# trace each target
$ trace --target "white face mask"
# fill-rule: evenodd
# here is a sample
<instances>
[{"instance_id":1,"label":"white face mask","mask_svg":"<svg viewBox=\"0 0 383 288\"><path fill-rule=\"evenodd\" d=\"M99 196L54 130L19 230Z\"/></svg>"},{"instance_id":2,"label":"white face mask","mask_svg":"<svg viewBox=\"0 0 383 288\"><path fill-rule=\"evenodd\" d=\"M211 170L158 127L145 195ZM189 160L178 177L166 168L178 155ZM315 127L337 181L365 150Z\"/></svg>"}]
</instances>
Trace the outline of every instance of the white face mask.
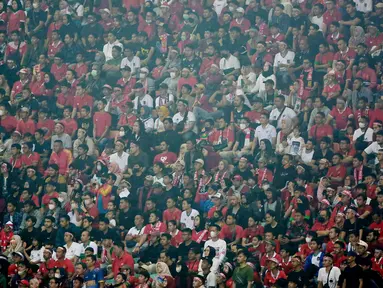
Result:
<instances>
[{"instance_id":1,"label":"white face mask","mask_svg":"<svg viewBox=\"0 0 383 288\"><path fill-rule=\"evenodd\" d=\"M247 129L246 128L246 124L241 123L240 125L239 125L241 130Z\"/></svg>"},{"instance_id":2,"label":"white face mask","mask_svg":"<svg viewBox=\"0 0 383 288\"><path fill-rule=\"evenodd\" d=\"M365 128L366 126L366 124L362 122L359 122L359 127L361 128Z\"/></svg>"},{"instance_id":3,"label":"white face mask","mask_svg":"<svg viewBox=\"0 0 383 288\"><path fill-rule=\"evenodd\" d=\"M71 205L71 209L77 209L78 207L78 205L76 203L72 203Z\"/></svg>"},{"instance_id":4,"label":"white face mask","mask_svg":"<svg viewBox=\"0 0 383 288\"><path fill-rule=\"evenodd\" d=\"M217 234L215 231L211 231L210 233L210 237L213 238L214 238L218 235Z\"/></svg>"},{"instance_id":5,"label":"white face mask","mask_svg":"<svg viewBox=\"0 0 383 288\"><path fill-rule=\"evenodd\" d=\"M119 136L121 137L125 136L125 131L119 131Z\"/></svg>"},{"instance_id":6,"label":"white face mask","mask_svg":"<svg viewBox=\"0 0 383 288\"><path fill-rule=\"evenodd\" d=\"M234 7L230 6L229 7L229 11L232 12L234 11Z\"/></svg>"},{"instance_id":7,"label":"white face mask","mask_svg":"<svg viewBox=\"0 0 383 288\"><path fill-rule=\"evenodd\" d=\"M65 200L64 199L63 197L58 197L59 202L61 203Z\"/></svg>"},{"instance_id":8,"label":"white face mask","mask_svg":"<svg viewBox=\"0 0 383 288\"><path fill-rule=\"evenodd\" d=\"M182 270L182 266L176 266L176 272L178 273Z\"/></svg>"},{"instance_id":9,"label":"white face mask","mask_svg":"<svg viewBox=\"0 0 383 288\"><path fill-rule=\"evenodd\" d=\"M4 114L4 110L0 110L0 116L3 116Z\"/></svg>"},{"instance_id":10,"label":"white face mask","mask_svg":"<svg viewBox=\"0 0 383 288\"><path fill-rule=\"evenodd\" d=\"M312 239L313 238L307 237L305 239L306 243L310 243Z\"/></svg>"},{"instance_id":11,"label":"white face mask","mask_svg":"<svg viewBox=\"0 0 383 288\"><path fill-rule=\"evenodd\" d=\"M144 73L140 73L140 79L145 79L146 78L146 74Z\"/></svg>"},{"instance_id":12,"label":"white face mask","mask_svg":"<svg viewBox=\"0 0 383 288\"><path fill-rule=\"evenodd\" d=\"M38 3L33 3L33 8L36 9L40 6L39 5Z\"/></svg>"},{"instance_id":13,"label":"white face mask","mask_svg":"<svg viewBox=\"0 0 383 288\"><path fill-rule=\"evenodd\" d=\"M54 274L55 278L56 278L60 279L61 277L62 276L58 273L56 273Z\"/></svg>"},{"instance_id":14,"label":"white face mask","mask_svg":"<svg viewBox=\"0 0 383 288\"><path fill-rule=\"evenodd\" d=\"M91 76L93 76L93 77L97 76L97 70L92 70L91 72Z\"/></svg>"},{"instance_id":15,"label":"white face mask","mask_svg":"<svg viewBox=\"0 0 383 288\"><path fill-rule=\"evenodd\" d=\"M173 80L176 76L176 73L174 72L170 72L170 76Z\"/></svg>"},{"instance_id":16,"label":"white face mask","mask_svg":"<svg viewBox=\"0 0 383 288\"><path fill-rule=\"evenodd\" d=\"M50 210L54 210L55 209L55 205L53 204L48 204L49 211Z\"/></svg>"},{"instance_id":17,"label":"white face mask","mask_svg":"<svg viewBox=\"0 0 383 288\"><path fill-rule=\"evenodd\" d=\"M20 275L23 275L25 271L18 271L19 276Z\"/></svg>"},{"instance_id":18,"label":"white face mask","mask_svg":"<svg viewBox=\"0 0 383 288\"><path fill-rule=\"evenodd\" d=\"M91 204L91 200L90 199L86 199L84 202L86 206L87 205Z\"/></svg>"},{"instance_id":19,"label":"white face mask","mask_svg":"<svg viewBox=\"0 0 383 288\"><path fill-rule=\"evenodd\" d=\"M148 24L152 23L152 20L146 20L147 25Z\"/></svg>"},{"instance_id":20,"label":"white face mask","mask_svg":"<svg viewBox=\"0 0 383 288\"><path fill-rule=\"evenodd\" d=\"M96 167L98 171L101 171L102 167L101 165L97 165L97 167Z\"/></svg>"}]
</instances>

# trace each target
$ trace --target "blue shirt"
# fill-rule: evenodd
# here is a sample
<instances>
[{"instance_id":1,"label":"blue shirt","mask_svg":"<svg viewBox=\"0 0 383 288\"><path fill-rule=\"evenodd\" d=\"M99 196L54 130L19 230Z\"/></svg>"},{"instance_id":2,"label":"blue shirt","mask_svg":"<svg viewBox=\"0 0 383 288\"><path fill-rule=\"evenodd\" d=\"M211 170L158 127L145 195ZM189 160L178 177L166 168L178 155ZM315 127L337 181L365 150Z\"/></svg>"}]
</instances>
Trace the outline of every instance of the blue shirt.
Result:
<instances>
[{"instance_id":1,"label":"blue shirt","mask_svg":"<svg viewBox=\"0 0 383 288\"><path fill-rule=\"evenodd\" d=\"M104 282L104 274L102 270L100 269L96 268L93 270L87 270L84 277L84 281L86 285L87 288L99 288L99 282Z\"/></svg>"}]
</instances>

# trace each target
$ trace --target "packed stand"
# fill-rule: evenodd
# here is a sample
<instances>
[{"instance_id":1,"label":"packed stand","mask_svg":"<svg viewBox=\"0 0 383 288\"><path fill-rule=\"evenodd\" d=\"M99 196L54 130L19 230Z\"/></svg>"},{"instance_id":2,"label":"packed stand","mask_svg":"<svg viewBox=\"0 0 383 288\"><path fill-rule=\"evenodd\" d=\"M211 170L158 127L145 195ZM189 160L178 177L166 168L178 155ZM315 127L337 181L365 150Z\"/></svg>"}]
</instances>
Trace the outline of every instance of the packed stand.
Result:
<instances>
[{"instance_id":1,"label":"packed stand","mask_svg":"<svg viewBox=\"0 0 383 288\"><path fill-rule=\"evenodd\" d=\"M55 287L213 288L288 287L351 288L383 287L383 46L383 2L368 0L343 1L235 0L105 1L0 0L0 287Z\"/></svg>"}]
</instances>

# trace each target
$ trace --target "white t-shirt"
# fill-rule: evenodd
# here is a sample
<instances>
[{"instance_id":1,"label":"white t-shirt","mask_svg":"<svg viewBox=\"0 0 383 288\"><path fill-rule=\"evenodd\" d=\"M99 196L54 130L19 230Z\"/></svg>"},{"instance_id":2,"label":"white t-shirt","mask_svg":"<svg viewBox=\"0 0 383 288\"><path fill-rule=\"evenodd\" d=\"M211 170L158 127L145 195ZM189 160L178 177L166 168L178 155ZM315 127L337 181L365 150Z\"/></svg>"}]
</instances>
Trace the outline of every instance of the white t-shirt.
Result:
<instances>
[{"instance_id":1,"label":"white t-shirt","mask_svg":"<svg viewBox=\"0 0 383 288\"><path fill-rule=\"evenodd\" d=\"M277 128L281 128L282 119L286 119L287 118L291 120L297 116L295 111L288 107L285 107L280 118L279 116L281 113L281 111L280 111L276 108L273 109L270 114L270 121L275 121L279 118L276 129Z\"/></svg>"},{"instance_id":2,"label":"white t-shirt","mask_svg":"<svg viewBox=\"0 0 383 288\"><path fill-rule=\"evenodd\" d=\"M119 167L121 171L125 171L125 170L128 165L128 161L129 155L127 152L123 152L120 158L117 152L110 156L109 162L112 163L116 163Z\"/></svg>"},{"instance_id":3,"label":"white t-shirt","mask_svg":"<svg viewBox=\"0 0 383 288\"><path fill-rule=\"evenodd\" d=\"M163 106L163 104L161 104L161 102L165 102L165 101L162 101L160 102L161 98L160 100L160 96L158 96L155 100L155 106L156 108L160 106ZM172 94L168 94L168 99L166 99L166 102L166 103L170 102L174 102L174 95Z\"/></svg>"},{"instance_id":4,"label":"white t-shirt","mask_svg":"<svg viewBox=\"0 0 383 288\"><path fill-rule=\"evenodd\" d=\"M328 284L328 286L329 288L333 288L337 287L337 283L338 283L341 272L339 268L334 266L333 266L328 274L325 267L320 268L318 274L318 281L322 282L323 285ZM327 281L328 279L328 283Z\"/></svg>"},{"instance_id":5,"label":"white t-shirt","mask_svg":"<svg viewBox=\"0 0 383 288\"><path fill-rule=\"evenodd\" d=\"M285 56L286 57L282 57L281 53L276 54L274 61L274 67L279 67L280 64L289 64L289 65L294 63L295 53L289 50ZM287 69L286 67L282 67L278 69L281 71L287 71Z\"/></svg>"},{"instance_id":6,"label":"white t-shirt","mask_svg":"<svg viewBox=\"0 0 383 288\"><path fill-rule=\"evenodd\" d=\"M373 140L373 129L372 129L368 127L366 132L364 136L364 141L367 142L372 142ZM364 134L364 132L359 128L354 132L353 137L353 141L356 141L360 136Z\"/></svg>"},{"instance_id":7,"label":"white t-shirt","mask_svg":"<svg viewBox=\"0 0 383 288\"><path fill-rule=\"evenodd\" d=\"M32 262L36 262L43 261L43 252L44 248L42 248L38 250L32 250L30 256L30 258Z\"/></svg>"},{"instance_id":8,"label":"white t-shirt","mask_svg":"<svg viewBox=\"0 0 383 288\"><path fill-rule=\"evenodd\" d=\"M137 70L140 69L140 58L136 56L133 56L133 58L130 62L129 59L127 57L123 58L121 62L120 67L123 68L127 66L130 67L131 71L131 75L135 75Z\"/></svg>"},{"instance_id":9,"label":"white t-shirt","mask_svg":"<svg viewBox=\"0 0 383 288\"><path fill-rule=\"evenodd\" d=\"M72 260L75 256L80 257L82 250L82 245L76 242L72 242L71 246L68 248L67 244L64 245L64 249L65 247L67 251L66 254L66 259Z\"/></svg>"},{"instance_id":10,"label":"white t-shirt","mask_svg":"<svg viewBox=\"0 0 383 288\"><path fill-rule=\"evenodd\" d=\"M186 211L183 211L181 214L181 216L180 223L185 225L185 228L190 228L188 229L194 230L195 226L194 225L194 218L199 215L199 212L197 210L193 209L192 210L189 216Z\"/></svg>"},{"instance_id":11,"label":"white t-shirt","mask_svg":"<svg viewBox=\"0 0 383 288\"><path fill-rule=\"evenodd\" d=\"M89 247L93 248L94 252L94 255L97 255L98 249L97 245L96 243L91 241L89 244L90 245L84 245L84 243L81 244L81 254L85 254L85 249Z\"/></svg>"},{"instance_id":12,"label":"white t-shirt","mask_svg":"<svg viewBox=\"0 0 383 288\"><path fill-rule=\"evenodd\" d=\"M194 123L196 122L196 120L195 116L192 111L191 113L189 110L187 117L186 126L188 126L189 126L191 122L195 122ZM173 123L176 125L181 122L184 118L185 117L178 113L173 116ZM196 126L195 124L193 128L192 130L193 132L198 133L198 131ZM186 128L188 127L184 127Z\"/></svg>"},{"instance_id":13,"label":"white t-shirt","mask_svg":"<svg viewBox=\"0 0 383 288\"><path fill-rule=\"evenodd\" d=\"M141 106L146 106L152 108L154 107L153 100L153 99L150 95L146 94L143 98L139 99L139 97L135 97L134 101L133 99L134 109L137 110L138 108L138 104L139 102Z\"/></svg>"},{"instance_id":14,"label":"white t-shirt","mask_svg":"<svg viewBox=\"0 0 383 288\"><path fill-rule=\"evenodd\" d=\"M272 138L275 138L277 134L276 131L275 127L269 124L265 127L265 128L261 125L256 128L254 137L255 136L258 140L258 143L260 143L260 141L264 139L268 139L271 143L273 143Z\"/></svg>"},{"instance_id":15,"label":"white t-shirt","mask_svg":"<svg viewBox=\"0 0 383 288\"><path fill-rule=\"evenodd\" d=\"M229 59L223 58L222 57L219 63L219 68L224 72L229 69L240 69L240 63L237 57L230 55Z\"/></svg>"},{"instance_id":16,"label":"white t-shirt","mask_svg":"<svg viewBox=\"0 0 383 288\"><path fill-rule=\"evenodd\" d=\"M227 246L225 241L221 239L219 239L216 241L209 239L209 240L205 242L204 249L209 246L214 248L216 253L215 259L216 257L218 260L218 264L222 264L223 261L226 256L226 252Z\"/></svg>"},{"instance_id":17,"label":"white t-shirt","mask_svg":"<svg viewBox=\"0 0 383 288\"><path fill-rule=\"evenodd\" d=\"M378 141L375 141L371 143L364 151L367 155L372 154L373 154L377 155L379 150L382 149L383 149L383 145L380 145L376 142ZM376 164L380 163L379 162L376 156L375 163Z\"/></svg>"}]
</instances>

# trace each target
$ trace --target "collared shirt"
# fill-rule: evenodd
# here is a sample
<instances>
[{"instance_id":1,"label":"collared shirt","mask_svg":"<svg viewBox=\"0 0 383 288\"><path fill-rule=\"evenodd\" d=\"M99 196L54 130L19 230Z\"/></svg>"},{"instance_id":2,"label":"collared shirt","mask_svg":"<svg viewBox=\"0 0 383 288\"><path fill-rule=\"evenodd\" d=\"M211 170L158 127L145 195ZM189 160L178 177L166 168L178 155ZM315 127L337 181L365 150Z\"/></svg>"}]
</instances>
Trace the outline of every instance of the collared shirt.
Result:
<instances>
[{"instance_id":1,"label":"collared shirt","mask_svg":"<svg viewBox=\"0 0 383 288\"><path fill-rule=\"evenodd\" d=\"M114 46L118 46L122 48L123 50L123 45L117 40L113 43L109 43L105 44L103 48L103 52L106 58L106 61L113 59L112 53L112 49Z\"/></svg>"},{"instance_id":2,"label":"collared shirt","mask_svg":"<svg viewBox=\"0 0 383 288\"><path fill-rule=\"evenodd\" d=\"M268 139L272 144L273 140L271 139L276 137L276 131L275 127L269 124L268 124L264 127L261 125L256 128L254 137L255 136L257 138L259 143L260 143L260 141L264 139Z\"/></svg>"},{"instance_id":3,"label":"collared shirt","mask_svg":"<svg viewBox=\"0 0 383 288\"><path fill-rule=\"evenodd\" d=\"M121 156L118 155L118 153L115 153L110 156L110 163L116 163L119 167L121 171L125 171L128 165L128 161L129 155L128 153L123 151Z\"/></svg>"}]
</instances>

